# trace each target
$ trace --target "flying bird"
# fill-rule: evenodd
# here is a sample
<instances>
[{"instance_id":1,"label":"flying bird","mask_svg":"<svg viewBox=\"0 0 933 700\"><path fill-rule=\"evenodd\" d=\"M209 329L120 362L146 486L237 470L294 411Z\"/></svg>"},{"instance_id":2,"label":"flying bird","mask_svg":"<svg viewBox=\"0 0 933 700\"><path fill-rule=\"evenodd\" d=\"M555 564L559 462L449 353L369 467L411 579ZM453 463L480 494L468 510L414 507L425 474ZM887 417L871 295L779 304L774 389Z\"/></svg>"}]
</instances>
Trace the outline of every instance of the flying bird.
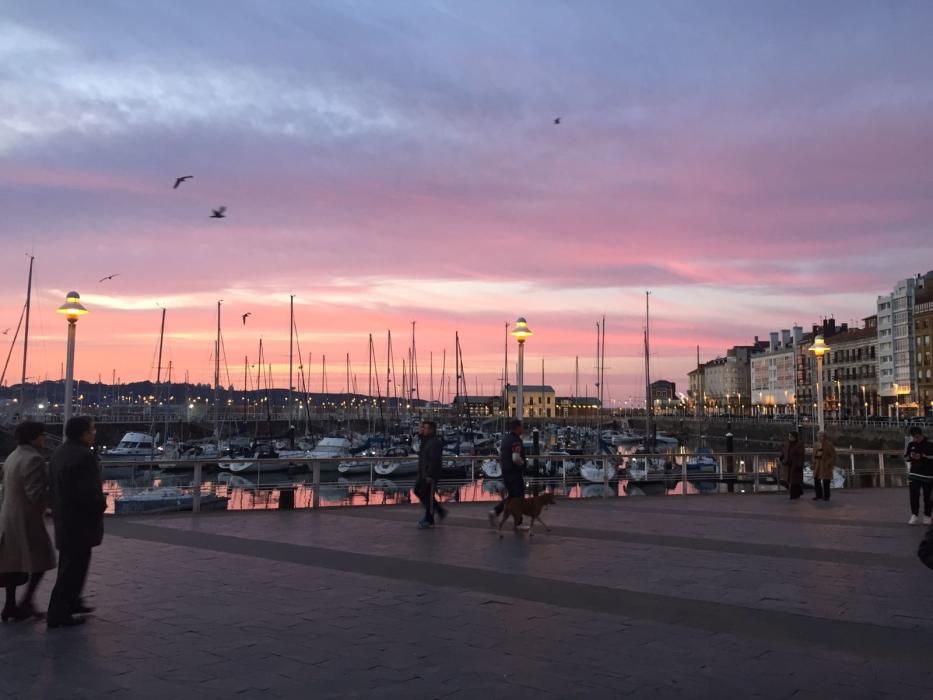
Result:
<instances>
[{"instance_id":1,"label":"flying bird","mask_svg":"<svg viewBox=\"0 0 933 700\"><path fill-rule=\"evenodd\" d=\"M116 273L102 278L98 281L98 283L102 283L104 281L111 280L116 277L120 275L120 273Z\"/></svg>"},{"instance_id":2,"label":"flying bird","mask_svg":"<svg viewBox=\"0 0 933 700\"><path fill-rule=\"evenodd\" d=\"M7 335L11 329L9 327L2 332L3 335Z\"/></svg>"},{"instance_id":3,"label":"flying bird","mask_svg":"<svg viewBox=\"0 0 933 700\"><path fill-rule=\"evenodd\" d=\"M245 325L247 317L252 316L251 312L248 312L241 315L243 325Z\"/></svg>"},{"instance_id":4,"label":"flying bird","mask_svg":"<svg viewBox=\"0 0 933 700\"><path fill-rule=\"evenodd\" d=\"M556 125L560 125L561 121L561 119L562 118L558 117L554 119L554 124Z\"/></svg>"},{"instance_id":5,"label":"flying bird","mask_svg":"<svg viewBox=\"0 0 933 700\"><path fill-rule=\"evenodd\" d=\"M226 208L225 206L221 206L217 209L212 209L212 215L208 218L225 218L225 214Z\"/></svg>"},{"instance_id":6,"label":"flying bird","mask_svg":"<svg viewBox=\"0 0 933 700\"><path fill-rule=\"evenodd\" d=\"M187 175L185 176L177 177L174 184L173 189L177 189L182 183L189 179L191 179L194 177L191 175Z\"/></svg>"}]
</instances>

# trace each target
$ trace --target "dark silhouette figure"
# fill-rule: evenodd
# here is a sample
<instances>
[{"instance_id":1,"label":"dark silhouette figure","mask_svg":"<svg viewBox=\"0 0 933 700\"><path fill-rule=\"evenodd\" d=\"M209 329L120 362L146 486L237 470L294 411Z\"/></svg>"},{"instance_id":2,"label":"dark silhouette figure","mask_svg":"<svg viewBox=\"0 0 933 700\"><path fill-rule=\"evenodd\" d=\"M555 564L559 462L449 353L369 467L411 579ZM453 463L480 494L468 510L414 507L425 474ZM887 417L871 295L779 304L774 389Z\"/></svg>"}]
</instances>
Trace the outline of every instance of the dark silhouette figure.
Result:
<instances>
[{"instance_id":1,"label":"dark silhouette figure","mask_svg":"<svg viewBox=\"0 0 933 700\"><path fill-rule=\"evenodd\" d=\"M245 326L247 317L252 316L251 312L248 312L241 315L243 325Z\"/></svg>"},{"instance_id":2,"label":"dark silhouette figure","mask_svg":"<svg viewBox=\"0 0 933 700\"><path fill-rule=\"evenodd\" d=\"M102 278L98 280L98 283L101 283L105 281L111 280L116 277L120 275L120 273L116 273Z\"/></svg>"},{"instance_id":3,"label":"dark silhouette figure","mask_svg":"<svg viewBox=\"0 0 933 700\"><path fill-rule=\"evenodd\" d=\"M554 119L554 124L556 125L560 125L561 123L561 119L562 118L558 117Z\"/></svg>"},{"instance_id":4,"label":"dark silhouette figure","mask_svg":"<svg viewBox=\"0 0 933 700\"><path fill-rule=\"evenodd\" d=\"M187 176L182 176L177 178L174 184L173 189L177 189L182 183L189 179L194 177L190 175L185 175Z\"/></svg>"},{"instance_id":5,"label":"dark silhouette figure","mask_svg":"<svg viewBox=\"0 0 933 700\"><path fill-rule=\"evenodd\" d=\"M221 206L217 209L212 209L212 215L208 218L225 218L225 214L226 208L225 206Z\"/></svg>"},{"instance_id":6,"label":"dark silhouette figure","mask_svg":"<svg viewBox=\"0 0 933 700\"><path fill-rule=\"evenodd\" d=\"M106 508L106 498L102 490L101 471L97 458L91 447L95 441L96 430L92 417L76 416L68 420L65 428L66 440L52 455L50 462L52 505L56 545L59 551L59 562L56 583L51 595L47 618L48 628L68 627L83 623L84 619L74 615L92 612L83 602L81 596L90 563L92 548L101 544L103 535L103 515Z\"/></svg>"}]
</instances>

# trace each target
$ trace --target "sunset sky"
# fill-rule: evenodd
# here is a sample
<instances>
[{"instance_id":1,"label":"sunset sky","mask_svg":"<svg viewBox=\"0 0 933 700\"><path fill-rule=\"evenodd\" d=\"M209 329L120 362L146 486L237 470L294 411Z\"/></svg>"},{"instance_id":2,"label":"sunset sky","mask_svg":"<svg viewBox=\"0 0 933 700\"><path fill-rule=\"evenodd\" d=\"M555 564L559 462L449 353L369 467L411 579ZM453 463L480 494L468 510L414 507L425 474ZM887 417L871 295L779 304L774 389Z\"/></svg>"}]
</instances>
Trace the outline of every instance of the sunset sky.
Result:
<instances>
[{"instance_id":1,"label":"sunset sky","mask_svg":"<svg viewBox=\"0 0 933 700\"><path fill-rule=\"evenodd\" d=\"M154 379L161 306L167 308L164 365L173 364L173 379L211 382L216 301L222 298L224 342L231 376L240 387L245 355L254 363L260 336L281 387L287 384L289 295L294 293L300 346L314 367L312 390L320 391L321 355L327 356L329 390L343 391L347 352L360 387L366 387L368 336L372 332L384 378L386 333L391 328L398 374L416 320L421 396L427 397L429 355L438 383L444 349L451 375L455 332L459 330L469 391L497 392L503 365L504 323L524 315L535 334L526 345L526 383L545 381L570 394L575 357L579 355L581 390L594 394L596 322L606 315L607 402L643 396L644 290L652 290L652 376L685 383L699 344L703 360L796 322L806 326L829 314L846 323L874 313L875 298L900 279L933 267L933 2L763 2L415 0L133 2L0 1L0 317L5 357L25 299L28 253L36 256L28 373L58 379L65 351L65 321L53 312L73 288L92 312L78 323L77 378ZM21 338L4 382L20 381ZM228 206L227 219L207 218L220 205ZM195 176L173 191L175 176Z\"/></svg>"}]
</instances>

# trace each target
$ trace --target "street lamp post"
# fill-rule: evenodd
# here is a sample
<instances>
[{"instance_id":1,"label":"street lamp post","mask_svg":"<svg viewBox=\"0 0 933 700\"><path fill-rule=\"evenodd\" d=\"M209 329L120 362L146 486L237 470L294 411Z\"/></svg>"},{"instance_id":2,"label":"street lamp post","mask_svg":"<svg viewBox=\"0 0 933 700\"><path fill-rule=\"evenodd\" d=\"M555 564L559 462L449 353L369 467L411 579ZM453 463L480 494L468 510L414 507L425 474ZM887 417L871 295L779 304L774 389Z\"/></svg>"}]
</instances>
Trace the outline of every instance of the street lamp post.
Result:
<instances>
[{"instance_id":1,"label":"street lamp post","mask_svg":"<svg viewBox=\"0 0 933 700\"><path fill-rule=\"evenodd\" d=\"M519 317L516 321L514 329L511 331L511 335L516 338L519 347L518 354L516 410L516 417L520 419L524 419L523 386L524 344L526 339L532 335L525 318Z\"/></svg>"},{"instance_id":2,"label":"street lamp post","mask_svg":"<svg viewBox=\"0 0 933 700\"><path fill-rule=\"evenodd\" d=\"M868 404L866 396L866 386L861 384L860 389L861 389L864 408L864 414L865 424L867 428L868 422Z\"/></svg>"},{"instance_id":3,"label":"street lamp post","mask_svg":"<svg viewBox=\"0 0 933 700\"><path fill-rule=\"evenodd\" d=\"M824 403L822 389L822 383L823 357L831 348L826 345L822 335L818 335L809 349L810 352L813 352L816 358L816 372L817 382L816 381L817 401L818 427L820 431L824 431Z\"/></svg>"},{"instance_id":4,"label":"street lamp post","mask_svg":"<svg viewBox=\"0 0 933 700\"><path fill-rule=\"evenodd\" d=\"M894 383L893 386L895 397L895 413L896 423L899 424L899 394L900 396L899 389L899 385L896 383Z\"/></svg>"},{"instance_id":5,"label":"street lamp post","mask_svg":"<svg viewBox=\"0 0 933 700\"><path fill-rule=\"evenodd\" d=\"M68 322L66 367L63 426L63 441L65 437L65 427L72 414L72 408L74 361L76 329L76 324L79 318L89 312L80 302L80 296L76 291L72 291L67 294L65 303L58 308L57 312L66 316Z\"/></svg>"}]
</instances>

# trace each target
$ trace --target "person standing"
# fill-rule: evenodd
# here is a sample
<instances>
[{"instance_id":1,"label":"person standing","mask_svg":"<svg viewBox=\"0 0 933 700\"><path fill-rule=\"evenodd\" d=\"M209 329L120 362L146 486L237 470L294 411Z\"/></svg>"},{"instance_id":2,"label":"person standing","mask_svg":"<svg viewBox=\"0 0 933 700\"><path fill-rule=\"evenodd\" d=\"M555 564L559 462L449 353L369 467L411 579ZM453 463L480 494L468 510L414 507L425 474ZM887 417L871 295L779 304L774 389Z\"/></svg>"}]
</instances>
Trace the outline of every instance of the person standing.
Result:
<instances>
[{"instance_id":1,"label":"person standing","mask_svg":"<svg viewBox=\"0 0 933 700\"><path fill-rule=\"evenodd\" d=\"M909 429L910 440L905 451L905 458L908 463L909 472L908 477L911 514L908 524L913 525L917 524L920 504L920 495L922 490L924 507L923 524L931 525L931 515L933 515L933 502L931 498L933 494L933 444L928 440L919 426L914 426Z\"/></svg>"},{"instance_id":2,"label":"person standing","mask_svg":"<svg viewBox=\"0 0 933 700\"><path fill-rule=\"evenodd\" d=\"M787 484L790 500L796 500L802 495L803 473L805 455L804 448L796 431L790 431L787 436L786 441L779 458L782 467L784 479Z\"/></svg>"},{"instance_id":3,"label":"person standing","mask_svg":"<svg viewBox=\"0 0 933 700\"><path fill-rule=\"evenodd\" d=\"M425 511L423 518L419 521L418 525L421 529L432 527L435 523L434 513L442 520L446 517L447 512L436 499L437 486L443 474L442 457L443 446L436 434L436 423L432 421L422 421L419 427L420 444L418 459L418 474L415 487L415 493L421 501Z\"/></svg>"},{"instance_id":4,"label":"person standing","mask_svg":"<svg viewBox=\"0 0 933 700\"><path fill-rule=\"evenodd\" d=\"M4 584L6 600L0 618L4 622L11 620L18 621L42 616L34 610L33 596L45 572L55 567L55 554L45 526L44 514L49 502L49 480L46 460L41 452L44 445L45 424L33 421L24 421L15 427L15 436L18 446L8 457L3 466L4 491L0 511L0 582ZM18 604L15 599L17 586L26 584L25 594Z\"/></svg>"},{"instance_id":5,"label":"person standing","mask_svg":"<svg viewBox=\"0 0 933 700\"><path fill-rule=\"evenodd\" d=\"M829 440L825 432L821 430L817 434L813 454L813 474L815 494L814 500L830 501L830 486L832 479L837 455L835 448Z\"/></svg>"},{"instance_id":6,"label":"person standing","mask_svg":"<svg viewBox=\"0 0 933 700\"><path fill-rule=\"evenodd\" d=\"M56 581L50 600L47 621L49 629L82 624L85 620L74 615L93 611L82 602L81 596L90 563L92 548L101 544L103 535L103 514L106 508L106 498L102 490L101 472L96 455L91 448L95 441L96 430L93 419L86 415L70 418L65 427L66 440L52 455L50 465L52 505L56 545L59 551L59 562Z\"/></svg>"},{"instance_id":7,"label":"person standing","mask_svg":"<svg viewBox=\"0 0 933 700\"><path fill-rule=\"evenodd\" d=\"M507 491L507 499L524 497L524 468L526 464L526 456L522 438L523 426L521 419L515 418L508 422L509 431L503 437L500 449L500 463L504 485ZM501 515L504 508L505 498L488 513L490 525L494 527L498 525L497 520Z\"/></svg>"}]
</instances>

